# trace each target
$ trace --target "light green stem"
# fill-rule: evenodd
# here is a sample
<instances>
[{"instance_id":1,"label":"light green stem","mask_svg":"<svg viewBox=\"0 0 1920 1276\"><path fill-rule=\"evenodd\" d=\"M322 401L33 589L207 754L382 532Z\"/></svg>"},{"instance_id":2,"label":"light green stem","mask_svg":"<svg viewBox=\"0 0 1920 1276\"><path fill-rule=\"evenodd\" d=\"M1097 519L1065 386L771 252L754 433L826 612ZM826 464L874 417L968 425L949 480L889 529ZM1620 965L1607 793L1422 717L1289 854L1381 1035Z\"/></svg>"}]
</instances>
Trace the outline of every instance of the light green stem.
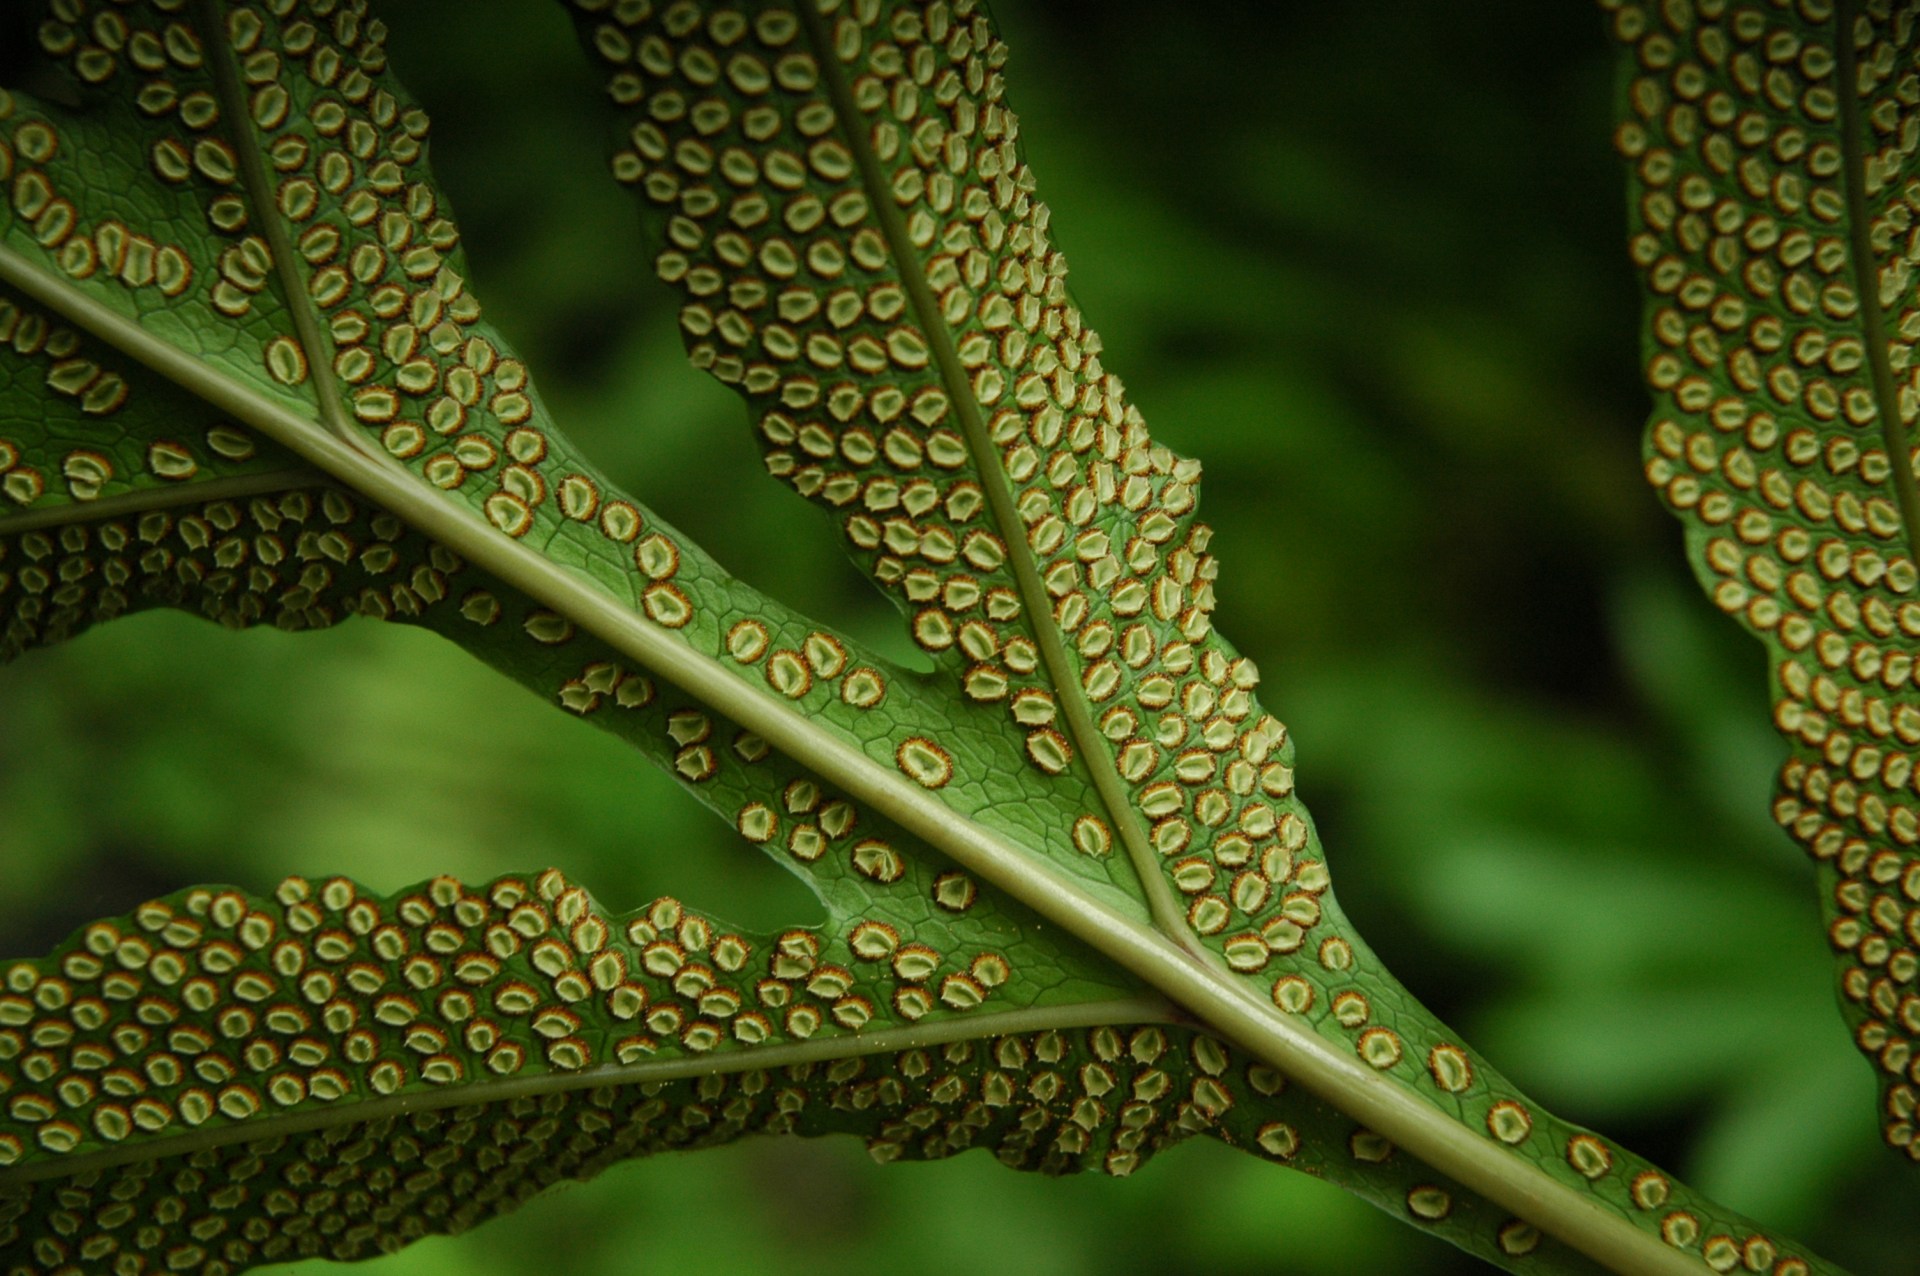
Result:
<instances>
[{"instance_id":1,"label":"light green stem","mask_svg":"<svg viewBox=\"0 0 1920 1276\"><path fill-rule=\"evenodd\" d=\"M384 455L334 435L314 420L182 351L11 249L0 244L0 280L282 445L464 557L746 728L1137 976L1221 1036L1430 1166L1616 1272L1636 1276L1700 1276L1702 1258L1673 1249L1600 1202L1454 1119L1255 994L1220 965L1204 960L1165 934L1093 898L1027 850L982 825L959 818L938 797L870 758L842 735L744 680L607 594L599 585L500 532Z\"/></svg>"}]
</instances>

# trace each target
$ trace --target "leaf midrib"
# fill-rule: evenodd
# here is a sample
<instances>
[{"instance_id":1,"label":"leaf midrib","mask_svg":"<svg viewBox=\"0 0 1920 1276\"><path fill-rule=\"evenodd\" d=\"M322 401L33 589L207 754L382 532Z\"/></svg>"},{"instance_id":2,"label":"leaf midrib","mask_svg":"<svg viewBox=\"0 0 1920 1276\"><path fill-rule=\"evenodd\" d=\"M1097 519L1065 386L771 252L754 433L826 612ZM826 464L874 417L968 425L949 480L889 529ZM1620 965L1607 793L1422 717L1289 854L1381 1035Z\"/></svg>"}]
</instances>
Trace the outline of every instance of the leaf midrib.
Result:
<instances>
[{"instance_id":1,"label":"leaf midrib","mask_svg":"<svg viewBox=\"0 0 1920 1276\"><path fill-rule=\"evenodd\" d=\"M1840 0L1834 24L1842 175L1849 234L1849 252L1874 402L1903 530L1903 542L1910 562L1920 566L1920 487L1915 480L1911 441L1905 428L1890 359L1886 320L1880 301L1865 187L1864 128L1860 110L1858 56L1853 35L1859 0Z\"/></svg>"},{"instance_id":2,"label":"leaf midrib","mask_svg":"<svg viewBox=\"0 0 1920 1276\"><path fill-rule=\"evenodd\" d=\"M138 513L288 491L329 484L330 476L312 468L282 468L273 470L221 476L174 486L144 488L91 500L53 503L0 516L0 537L46 528L96 522Z\"/></svg>"},{"instance_id":3,"label":"leaf midrib","mask_svg":"<svg viewBox=\"0 0 1920 1276\"><path fill-rule=\"evenodd\" d=\"M249 221L266 241L275 276L280 281L282 298L304 356L321 423L336 436L358 447L362 440L346 416L344 400L333 372L331 344L321 333L320 319L296 266L295 248L273 197L273 187L232 49L224 34L215 0L191 0L190 13L198 25L221 116L231 127L225 130L237 152L236 166L250 211Z\"/></svg>"},{"instance_id":4,"label":"leaf midrib","mask_svg":"<svg viewBox=\"0 0 1920 1276\"><path fill-rule=\"evenodd\" d=\"M960 420L963 437L1014 574L1019 598L1068 727L1069 742L1088 770L1105 811L1120 838L1157 928L1197 956L1211 960L1189 927L1185 910L1167 878L1134 802L1098 729L1053 614L1007 475L954 344L951 330L938 306L868 138L853 126L861 117L821 14L812 4L796 4L814 48L815 58L866 190L867 203L886 240L910 304L937 367L948 402Z\"/></svg>"},{"instance_id":5,"label":"leaf midrib","mask_svg":"<svg viewBox=\"0 0 1920 1276\"><path fill-rule=\"evenodd\" d=\"M73 1176L121 1165L188 1155L201 1150L380 1120L385 1117L464 1106L496 1104L522 1098L608 1086L619 1087L803 1065L1032 1032L1157 1023L1171 1025L1182 1021L1172 1005L1160 999L1131 998L1031 1007L783 1045L767 1045L579 1070L456 1083L437 1090L409 1090L395 1095L355 1100L336 1106L256 1117L168 1136L144 1137L94 1152L57 1156L0 1169L0 1188Z\"/></svg>"}]
</instances>

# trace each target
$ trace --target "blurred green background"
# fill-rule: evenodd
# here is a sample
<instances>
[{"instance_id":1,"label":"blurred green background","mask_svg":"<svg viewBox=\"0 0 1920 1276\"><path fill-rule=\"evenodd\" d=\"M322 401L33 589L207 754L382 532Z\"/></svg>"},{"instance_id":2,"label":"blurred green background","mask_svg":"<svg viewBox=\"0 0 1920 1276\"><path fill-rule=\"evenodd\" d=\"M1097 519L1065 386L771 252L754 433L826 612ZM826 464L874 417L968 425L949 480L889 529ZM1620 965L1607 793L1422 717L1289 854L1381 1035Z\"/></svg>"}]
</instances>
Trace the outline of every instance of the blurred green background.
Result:
<instances>
[{"instance_id":1,"label":"blurred green background","mask_svg":"<svg viewBox=\"0 0 1920 1276\"><path fill-rule=\"evenodd\" d=\"M1264 669L1266 702L1289 722L1345 907L1399 975L1538 1099L1651 1155L1707 1191L1867 1274L1909 1272L1920 1235L1912 1178L1876 1142L1869 1077L1837 1019L1808 866L1765 816L1777 747L1767 727L1761 655L1699 597L1680 558L1679 534L1639 479L1638 304L1623 255L1623 177L1608 147L1614 78L1599 16L1585 5L1394 0L1368 5L1219 6L999 0L1014 104L1081 302L1159 438L1208 466L1202 510L1218 531L1220 627ZM0 671L0 953L39 952L80 922L196 880L267 888L283 874L346 872L386 890L449 869L472 878L557 863L617 908L673 892L752 924L809 918L811 898L622 750L425 634L358 621L321 635L235 634L174 614L133 618ZM435 116L437 169L462 218L478 293L530 361L559 420L618 477L741 574L896 652L894 620L844 564L821 517L763 478L737 402L686 367L625 197L605 176L597 92L557 5L409 0L386 5L397 67ZM1198 1140L1123 1181L1017 1177L984 1155L880 1169L846 1141L767 1141L624 1166L461 1239L431 1241L357 1272L412 1276L747 1271L1447 1273L1477 1265L1318 1183Z\"/></svg>"}]
</instances>

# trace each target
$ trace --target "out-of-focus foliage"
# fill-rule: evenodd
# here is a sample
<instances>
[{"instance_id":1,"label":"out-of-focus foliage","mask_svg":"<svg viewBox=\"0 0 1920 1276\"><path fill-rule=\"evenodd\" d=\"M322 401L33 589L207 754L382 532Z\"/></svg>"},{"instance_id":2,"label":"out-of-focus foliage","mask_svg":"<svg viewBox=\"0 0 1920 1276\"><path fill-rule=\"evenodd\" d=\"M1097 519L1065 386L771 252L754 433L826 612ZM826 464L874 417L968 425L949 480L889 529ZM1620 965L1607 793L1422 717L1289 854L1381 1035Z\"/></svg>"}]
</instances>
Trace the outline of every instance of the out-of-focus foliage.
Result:
<instances>
[{"instance_id":1,"label":"out-of-focus foliage","mask_svg":"<svg viewBox=\"0 0 1920 1276\"><path fill-rule=\"evenodd\" d=\"M1763 817L1772 766L1757 652L1694 598L1671 526L1641 483L1635 297L1618 249L1625 217L1608 136L1612 74L1597 18L1582 7L1474 4L1200 10L1002 1L995 9L1020 60L1017 107L1085 308L1162 440L1206 463L1205 511L1231 569L1219 623L1259 665L1302 750L1302 776L1358 927L1418 992L1532 1093L1861 1271L1895 1271L1920 1239L1907 1184L1873 1137L1870 1083L1831 1010L1821 935L1799 855ZM345 873L385 889L443 870L474 880L550 860L622 908L664 892L727 903L744 925L806 916L808 896L608 739L574 725L430 636L357 622L321 635L229 634L178 615L137 616L0 672L0 951L41 952L75 924L196 879L265 888L286 872ZM436 160L490 303L583 448L747 579L832 604L827 617L882 645L893 628L802 503L765 483L735 401L687 368L643 256L603 253L632 232L632 208L602 173L602 109L558 7L414 0L391 14L395 62L436 118ZM462 1240L428 1242L359 1272L496 1276L548 1270L561 1252L575 1276L692 1266L808 1272L913 1262L917 1270L1431 1272L1469 1264L1338 1193L1217 1148L1186 1146L1132 1179L1033 1184L975 1155L874 1174L852 1142L762 1143L626 1165ZM22 906L37 896L63 900L66 916Z\"/></svg>"}]
</instances>

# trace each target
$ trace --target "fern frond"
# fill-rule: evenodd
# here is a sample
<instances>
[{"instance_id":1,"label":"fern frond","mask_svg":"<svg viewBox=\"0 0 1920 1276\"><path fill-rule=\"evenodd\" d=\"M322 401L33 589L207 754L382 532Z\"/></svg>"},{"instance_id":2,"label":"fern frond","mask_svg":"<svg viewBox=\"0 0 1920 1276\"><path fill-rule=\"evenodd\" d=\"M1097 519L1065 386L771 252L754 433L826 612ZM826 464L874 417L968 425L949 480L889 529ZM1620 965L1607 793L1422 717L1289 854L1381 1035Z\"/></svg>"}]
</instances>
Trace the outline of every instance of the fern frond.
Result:
<instances>
[{"instance_id":1,"label":"fern frond","mask_svg":"<svg viewBox=\"0 0 1920 1276\"><path fill-rule=\"evenodd\" d=\"M1920 807L1915 804L1914 746L1920 743L1920 702L1913 689L1919 513L1913 474L1914 383L1913 190L1906 172L1916 141L1914 14L1903 6L1839 4L1790 13L1669 11L1660 22L1626 7L1613 13L1614 32L1636 62L1616 143L1631 164L1635 232L1630 249L1647 285L1646 373L1656 404L1646 437L1645 474L1685 525L1689 558L1712 601L1767 645L1775 725L1790 747L1772 813L1816 860L1822 909L1838 964L1842 1013L1880 1083L1882 1134L1895 1151L1920 1159L1915 1137L1920 923Z\"/></svg>"},{"instance_id":2,"label":"fern frond","mask_svg":"<svg viewBox=\"0 0 1920 1276\"><path fill-rule=\"evenodd\" d=\"M675 906L615 919L557 875L470 890L446 879L384 901L343 882L289 883L274 902L205 887L89 929L51 957L10 966L0 1022L0 1210L9 1269L235 1270L262 1259L286 1209L324 1218L287 1252L350 1257L470 1223L543 1183L630 1154L762 1128L860 1131L886 1154L936 1155L976 1141L1047 1168L1127 1169L1171 1139L1200 1130L1315 1170L1511 1270L1697 1271L1700 1261L1828 1270L1605 1140L1540 1110L1421 1008L1379 964L1333 902L1324 853L1295 791L1291 742L1256 697L1256 671L1210 628L1215 568L1194 514L1198 468L1153 443L1072 302L1003 95L1004 46L973 3L704 6L585 0L572 6L622 122L614 175L638 188L695 362L746 395L773 474L834 510L858 563L900 604L933 672L910 672L745 585L609 482L567 443L468 287L456 229L426 167L425 120L387 70L380 24L360 4L117 6L80 24L64 0L39 31L79 105L0 99L14 200L0 212L0 295L14 329L0 371L12 514L0 519L8 655L146 604L309 628L355 613L426 625L636 746L819 892L823 927L750 937ZM185 1180L217 1213L185 1208Z\"/></svg>"},{"instance_id":3,"label":"fern frond","mask_svg":"<svg viewBox=\"0 0 1920 1276\"><path fill-rule=\"evenodd\" d=\"M6 1101L18 1132L0 1135L14 1190L0 1200L0 1219L31 1271L147 1260L166 1270L237 1270L257 1262L368 1257L432 1233L463 1231L565 1178L585 1178L626 1157L719 1145L751 1133L861 1134L876 1161L937 1158L980 1147L1013 1169L1130 1174L1165 1146L1204 1133L1291 1167L1343 1181L1354 1158L1374 1167L1354 1187L1381 1205L1477 1238L1533 1248L1541 1238L1242 1054L1194 1028L1163 1000L1102 994L871 1029L872 1001L894 982L938 996L940 954L864 926L849 964L820 931L744 934L666 897L626 915L610 915L556 870L472 887L445 877L382 898L345 879L287 879L270 899L199 887L84 928L42 963L11 965L0 978L0 1042L19 1073ZM1535 1251L1541 1270L1591 1270L1551 1243ZM1004 973L990 956L973 962L972 978L999 987Z\"/></svg>"}]
</instances>

